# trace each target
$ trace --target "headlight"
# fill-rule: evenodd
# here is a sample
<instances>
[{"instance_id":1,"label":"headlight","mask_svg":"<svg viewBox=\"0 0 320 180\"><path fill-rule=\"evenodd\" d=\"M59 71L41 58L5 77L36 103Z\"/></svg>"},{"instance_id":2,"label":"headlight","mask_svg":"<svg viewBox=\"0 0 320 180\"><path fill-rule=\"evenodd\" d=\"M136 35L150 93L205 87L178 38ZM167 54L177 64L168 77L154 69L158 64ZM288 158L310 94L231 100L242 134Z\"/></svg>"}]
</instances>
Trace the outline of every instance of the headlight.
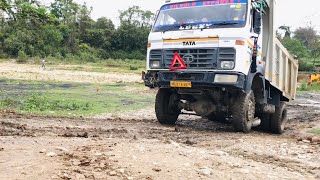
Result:
<instances>
[{"instance_id":1,"label":"headlight","mask_svg":"<svg viewBox=\"0 0 320 180\"><path fill-rule=\"evenodd\" d=\"M222 74L216 74L214 80L215 83L236 83L238 80L238 75L234 75Z\"/></svg>"},{"instance_id":2,"label":"headlight","mask_svg":"<svg viewBox=\"0 0 320 180\"><path fill-rule=\"evenodd\" d=\"M234 69L235 65L234 61L221 61L220 65L221 67L221 69Z\"/></svg>"},{"instance_id":3,"label":"headlight","mask_svg":"<svg viewBox=\"0 0 320 180\"><path fill-rule=\"evenodd\" d=\"M160 68L160 61L151 61L150 64L150 68L157 69L155 68Z\"/></svg>"}]
</instances>

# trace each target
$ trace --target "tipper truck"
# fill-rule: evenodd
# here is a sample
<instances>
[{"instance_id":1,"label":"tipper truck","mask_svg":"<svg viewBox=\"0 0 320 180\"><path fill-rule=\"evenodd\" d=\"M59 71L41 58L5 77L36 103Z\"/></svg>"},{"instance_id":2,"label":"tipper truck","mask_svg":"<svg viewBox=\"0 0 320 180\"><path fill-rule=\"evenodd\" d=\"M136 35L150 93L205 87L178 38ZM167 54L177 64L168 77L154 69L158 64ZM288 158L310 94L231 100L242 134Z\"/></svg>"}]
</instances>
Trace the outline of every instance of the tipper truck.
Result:
<instances>
[{"instance_id":1,"label":"tipper truck","mask_svg":"<svg viewBox=\"0 0 320 180\"><path fill-rule=\"evenodd\" d=\"M208 0L186 1L174 1L166 0L165 4L161 7L156 16L155 22L148 38L147 63L147 72L142 72L145 85L151 88L159 88L155 99L155 111L158 121L162 124L170 125L175 124L180 114L192 114L214 120L232 123L234 129L238 132L248 133L260 118L260 128L271 133L283 134L287 120L287 102L295 98L296 92L298 69L298 62L286 49L276 37L275 18L275 10L276 4L275 0Z\"/></svg>"}]
</instances>

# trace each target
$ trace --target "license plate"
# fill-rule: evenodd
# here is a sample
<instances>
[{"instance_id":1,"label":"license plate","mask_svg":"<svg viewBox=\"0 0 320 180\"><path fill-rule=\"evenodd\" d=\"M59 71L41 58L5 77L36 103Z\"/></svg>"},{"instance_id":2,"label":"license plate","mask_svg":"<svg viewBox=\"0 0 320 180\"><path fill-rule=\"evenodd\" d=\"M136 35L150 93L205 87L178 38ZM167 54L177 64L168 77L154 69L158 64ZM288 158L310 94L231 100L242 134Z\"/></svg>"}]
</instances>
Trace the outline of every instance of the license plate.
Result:
<instances>
[{"instance_id":1,"label":"license plate","mask_svg":"<svg viewBox=\"0 0 320 180\"><path fill-rule=\"evenodd\" d=\"M187 82L175 81L171 81L170 84L171 87L178 87L187 88L191 88L192 87L192 83L191 82Z\"/></svg>"}]
</instances>

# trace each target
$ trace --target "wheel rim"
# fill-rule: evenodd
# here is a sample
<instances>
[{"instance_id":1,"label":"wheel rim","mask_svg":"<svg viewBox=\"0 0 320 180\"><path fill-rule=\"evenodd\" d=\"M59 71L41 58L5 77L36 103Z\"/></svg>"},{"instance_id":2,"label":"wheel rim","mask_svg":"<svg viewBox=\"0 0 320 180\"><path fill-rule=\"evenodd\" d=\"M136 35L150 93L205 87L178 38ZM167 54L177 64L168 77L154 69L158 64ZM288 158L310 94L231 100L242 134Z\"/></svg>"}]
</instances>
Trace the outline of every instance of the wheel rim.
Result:
<instances>
[{"instance_id":1,"label":"wheel rim","mask_svg":"<svg viewBox=\"0 0 320 180\"><path fill-rule=\"evenodd\" d=\"M281 120L281 130L283 131L285 129L285 125L287 121L287 112L285 109L282 113Z\"/></svg>"}]
</instances>

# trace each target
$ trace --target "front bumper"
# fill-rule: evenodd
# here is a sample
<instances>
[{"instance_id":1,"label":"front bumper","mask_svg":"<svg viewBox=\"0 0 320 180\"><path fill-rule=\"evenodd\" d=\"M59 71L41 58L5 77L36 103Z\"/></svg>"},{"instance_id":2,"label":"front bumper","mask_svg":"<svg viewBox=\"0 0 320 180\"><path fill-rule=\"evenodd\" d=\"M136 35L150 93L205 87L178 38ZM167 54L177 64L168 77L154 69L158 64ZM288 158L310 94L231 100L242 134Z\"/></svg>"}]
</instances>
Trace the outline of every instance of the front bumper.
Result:
<instances>
[{"instance_id":1,"label":"front bumper","mask_svg":"<svg viewBox=\"0 0 320 180\"><path fill-rule=\"evenodd\" d=\"M222 71L216 72L195 72L177 71L173 72L167 71L160 71L156 73L157 76L157 81L156 83L158 87L163 88L170 88L170 82L173 81L187 81L192 83L192 88L203 88L220 87L229 88L244 89L245 87L246 81L246 77L247 76L242 73L236 72L220 72ZM234 75L238 76L238 78L236 82L226 83L228 82L214 82L216 74L223 75ZM151 71L146 74L155 73ZM148 86L147 82L146 84L145 82L146 86Z\"/></svg>"}]
</instances>

